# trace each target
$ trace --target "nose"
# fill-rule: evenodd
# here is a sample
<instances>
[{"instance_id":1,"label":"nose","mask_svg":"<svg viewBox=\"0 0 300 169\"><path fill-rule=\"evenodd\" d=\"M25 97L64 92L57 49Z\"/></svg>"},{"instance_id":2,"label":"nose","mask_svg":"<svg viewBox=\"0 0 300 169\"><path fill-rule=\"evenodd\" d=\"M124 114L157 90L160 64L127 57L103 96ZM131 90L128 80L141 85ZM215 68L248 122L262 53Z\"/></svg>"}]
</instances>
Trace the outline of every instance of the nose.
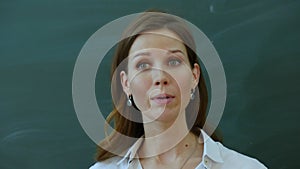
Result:
<instances>
[{"instance_id":1,"label":"nose","mask_svg":"<svg viewBox=\"0 0 300 169\"><path fill-rule=\"evenodd\" d=\"M162 85L168 85L169 83L169 78L166 72L163 71L158 69L152 69L151 74L152 72L153 85L157 86Z\"/></svg>"}]
</instances>

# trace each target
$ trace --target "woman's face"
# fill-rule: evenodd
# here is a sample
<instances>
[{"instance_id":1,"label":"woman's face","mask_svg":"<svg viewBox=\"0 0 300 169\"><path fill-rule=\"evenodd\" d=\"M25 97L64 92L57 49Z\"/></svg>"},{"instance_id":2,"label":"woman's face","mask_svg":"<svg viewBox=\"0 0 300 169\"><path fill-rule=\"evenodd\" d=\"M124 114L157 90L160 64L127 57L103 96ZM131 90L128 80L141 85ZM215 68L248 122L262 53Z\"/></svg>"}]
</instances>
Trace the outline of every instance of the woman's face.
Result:
<instances>
[{"instance_id":1,"label":"woman's face","mask_svg":"<svg viewBox=\"0 0 300 169\"><path fill-rule=\"evenodd\" d=\"M166 29L161 29L156 31L146 32L137 37L130 49L128 59L128 69L127 74L124 70L120 73L123 89L127 96L131 94L136 105L142 113L144 121L146 119L151 121L155 120L166 121L174 120L179 113L184 113L190 99L191 90L197 86L200 73L199 65L195 64L192 70L187 56L186 48L180 38L174 33Z\"/></svg>"}]
</instances>

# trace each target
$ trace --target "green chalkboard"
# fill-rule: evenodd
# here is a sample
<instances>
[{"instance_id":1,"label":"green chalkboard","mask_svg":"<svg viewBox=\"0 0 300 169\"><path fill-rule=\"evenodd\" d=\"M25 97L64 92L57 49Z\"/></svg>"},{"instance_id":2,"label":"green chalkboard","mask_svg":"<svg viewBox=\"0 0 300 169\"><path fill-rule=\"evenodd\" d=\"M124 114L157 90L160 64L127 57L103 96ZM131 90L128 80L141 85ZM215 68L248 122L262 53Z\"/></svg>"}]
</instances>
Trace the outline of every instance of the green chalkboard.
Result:
<instances>
[{"instance_id":1,"label":"green chalkboard","mask_svg":"<svg viewBox=\"0 0 300 169\"><path fill-rule=\"evenodd\" d=\"M72 102L72 74L77 57L82 47L91 35L108 22L123 16L144 11L150 8L160 9L182 17L199 27L211 40L219 54L225 70L227 81L227 100L225 110L219 128L223 135L225 145L240 152L257 158L270 168L287 169L299 168L298 160L300 149L300 127L299 123L300 115L299 97L300 93L299 67L300 61L300 0L228 0L154 1L119 1L115 0L91 1L68 0L36 1L15 1L1 0L0 5L0 146L0 169L9 169L28 168L32 169L43 168L87 168L94 163L93 156L97 146L86 134L78 121ZM108 71L97 74L96 85L96 91L99 107L104 114L108 114L111 109L109 74L110 57L114 50L111 50L106 56L100 67Z\"/></svg>"}]
</instances>

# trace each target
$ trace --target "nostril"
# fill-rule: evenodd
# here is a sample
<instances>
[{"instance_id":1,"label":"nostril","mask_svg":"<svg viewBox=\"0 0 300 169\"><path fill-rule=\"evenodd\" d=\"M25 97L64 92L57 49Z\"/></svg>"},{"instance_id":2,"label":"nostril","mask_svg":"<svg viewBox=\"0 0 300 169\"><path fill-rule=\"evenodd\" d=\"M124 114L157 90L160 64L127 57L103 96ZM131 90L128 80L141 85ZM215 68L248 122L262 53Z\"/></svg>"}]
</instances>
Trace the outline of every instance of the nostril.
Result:
<instances>
[{"instance_id":1,"label":"nostril","mask_svg":"<svg viewBox=\"0 0 300 169\"><path fill-rule=\"evenodd\" d=\"M159 81L155 82L155 85L160 85L161 83L162 82ZM161 84L166 85L169 83L166 81L165 81Z\"/></svg>"}]
</instances>

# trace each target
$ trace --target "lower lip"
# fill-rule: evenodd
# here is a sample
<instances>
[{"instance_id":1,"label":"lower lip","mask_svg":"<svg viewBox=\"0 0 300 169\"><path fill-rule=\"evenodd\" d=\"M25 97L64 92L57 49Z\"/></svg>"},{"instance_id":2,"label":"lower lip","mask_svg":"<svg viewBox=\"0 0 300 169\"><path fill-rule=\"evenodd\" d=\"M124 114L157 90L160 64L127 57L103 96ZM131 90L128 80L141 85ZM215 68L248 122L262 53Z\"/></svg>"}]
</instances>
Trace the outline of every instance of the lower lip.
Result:
<instances>
[{"instance_id":1,"label":"lower lip","mask_svg":"<svg viewBox=\"0 0 300 169\"><path fill-rule=\"evenodd\" d=\"M171 101L175 98L167 98L163 99L153 99L153 100L156 104L161 105L169 104L171 102L173 102Z\"/></svg>"}]
</instances>

